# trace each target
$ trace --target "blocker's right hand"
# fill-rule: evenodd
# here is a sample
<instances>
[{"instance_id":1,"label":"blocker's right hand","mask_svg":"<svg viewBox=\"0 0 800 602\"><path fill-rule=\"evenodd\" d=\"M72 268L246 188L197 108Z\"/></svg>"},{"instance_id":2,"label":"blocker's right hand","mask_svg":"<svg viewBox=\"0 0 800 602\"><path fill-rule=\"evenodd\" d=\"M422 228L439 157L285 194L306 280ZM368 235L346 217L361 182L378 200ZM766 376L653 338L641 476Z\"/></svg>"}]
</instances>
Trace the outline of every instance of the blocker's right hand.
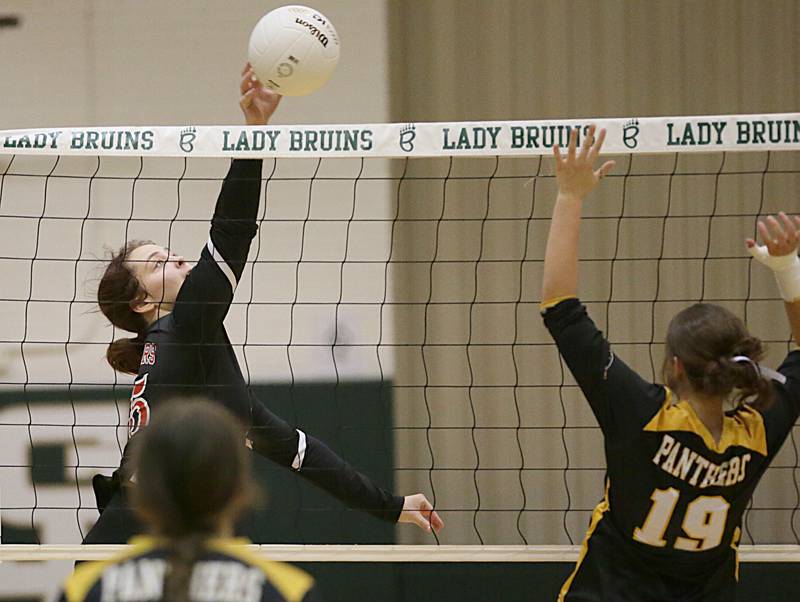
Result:
<instances>
[{"instance_id":1,"label":"blocker's right hand","mask_svg":"<svg viewBox=\"0 0 800 602\"><path fill-rule=\"evenodd\" d=\"M424 531L428 533L432 530L438 534L444 525L442 520L424 494L418 493L413 495L405 496L403 508L398 520L399 523L411 523L415 524Z\"/></svg>"},{"instance_id":2,"label":"blocker's right hand","mask_svg":"<svg viewBox=\"0 0 800 602\"><path fill-rule=\"evenodd\" d=\"M282 98L281 95L269 89L260 82L248 61L243 70L240 85L240 106L244 114L247 125L267 125L271 117L277 108Z\"/></svg>"}]
</instances>

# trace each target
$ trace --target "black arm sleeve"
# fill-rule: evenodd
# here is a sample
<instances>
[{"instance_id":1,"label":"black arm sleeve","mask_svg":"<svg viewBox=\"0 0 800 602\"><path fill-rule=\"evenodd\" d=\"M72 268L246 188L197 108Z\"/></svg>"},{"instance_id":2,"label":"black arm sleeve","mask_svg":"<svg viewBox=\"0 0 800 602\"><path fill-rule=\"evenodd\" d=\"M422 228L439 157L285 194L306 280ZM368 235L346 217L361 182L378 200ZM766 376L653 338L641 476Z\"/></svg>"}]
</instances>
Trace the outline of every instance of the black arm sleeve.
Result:
<instances>
[{"instance_id":1,"label":"black arm sleeve","mask_svg":"<svg viewBox=\"0 0 800 602\"><path fill-rule=\"evenodd\" d=\"M577 298L569 298L544 311L544 321L569 369L589 403L605 435L626 435L638 432L660 408L665 399L664 387L645 381L613 353L607 340L589 317L584 305Z\"/></svg>"},{"instance_id":2,"label":"black arm sleeve","mask_svg":"<svg viewBox=\"0 0 800 602\"><path fill-rule=\"evenodd\" d=\"M222 185L211 224L209 239L202 251L200 259L182 285L173 311L176 325L185 333L199 333L202 328L221 324L229 308L236 286L242 275L252 240L257 230L256 222L260 196L262 163L260 159L237 159L232 161L229 171Z\"/></svg>"},{"instance_id":3,"label":"black arm sleeve","mask_svg":"<svg viewBox=\"0 0 800 602\"><path fill-rule=\"evenodd\" d=\"M364 511L378 518L391 522L397 522L404 503L403 496L396 496L377 486L366 476L360 473L319 440L291 427L283 420L271 412L257 400L253 398L253 425L248 435L255 451L279 464L297 470L300 475L352 508Z\"/></svg>"},{"instance_id":4,"label":"black arm sleeve","mask_svg":"<svg viewBox=\"0 0 800 602\"><path fill-rule=\"evenodd\" d=\"M784 382L772 379L775 397L772 403L764 409L760 410L764 419L768 445L768 453L771 458L777 453L800 415L800 351L791 351L778 369L778 373L784 377Z\"/></svg>"},{"instance_id":5,"label":"black arm sleeve","mask_svg":"<svg viewBox=\"0 0 800 602\"><path fill-rule=\"evenodd\" d=\"M241 278L249 251L251 241L257 230L256 220L258 211L261 185L262 160L258 159L234 159L221 188L211 223L210 237L216 250L233 272L237 281Z\"/></svg>"}]
</instances>

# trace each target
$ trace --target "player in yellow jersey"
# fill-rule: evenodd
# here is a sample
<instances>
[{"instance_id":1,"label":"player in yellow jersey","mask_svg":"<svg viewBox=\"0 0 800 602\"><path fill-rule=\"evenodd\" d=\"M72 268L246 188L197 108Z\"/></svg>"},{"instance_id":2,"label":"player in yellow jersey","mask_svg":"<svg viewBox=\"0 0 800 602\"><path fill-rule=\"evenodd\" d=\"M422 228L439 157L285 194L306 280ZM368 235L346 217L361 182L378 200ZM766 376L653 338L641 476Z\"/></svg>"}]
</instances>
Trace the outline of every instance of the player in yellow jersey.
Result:
<instances>
[{"instance_id":1,"label":"player in yellow jersey","mask_svg":"<svg viewBox=\"0 0 800 602\"><path fill-rule=\"evenodd\" d=\"M137 438L133 459L137 477L134 502L137 513L152 534L133 538L128 552L109 561L82 564L66 582L60 602L134 602L214 600L220 602L310 602L317 599L313 578L293 566L265 560L242 546L249 541L231 538L235 519L251 498L249 454L244 444L245 428L226 408L206 400L184 399L179 403L166 403L151 425Z\"/></svg>"},{"instance_id":2,"label":"player in yellow jersey","mask_svg":"<svg viewBox=\"0 0 800 602\"><path fill-rule=\"evenodd\" d=\"M800 351L791 351L776 372L758 365L764 353L761 342L749 334L742 321L723 306L698 302L675 315L667 330L663 385L647 382L618 358L577 297L579 229L584 198L614 166L610 161L594 169L606 132L591 128L579 149L574 130L566 154L554 147L558 191L546 249L542 292L544 321L603 430L607 470L605 496L594 511L578 564L560 592L559 602L726 601L733 599L738 576L737 551L742 515L761 476L779 450L800 413ZM800 261L797 256L800 220L781 214L758 223L765 247L751 239L745 242L753 257L774 270L795 342L800 343ZM733 401L732 410L724 411L726 401Z\"/></svg>"}]
</instances>

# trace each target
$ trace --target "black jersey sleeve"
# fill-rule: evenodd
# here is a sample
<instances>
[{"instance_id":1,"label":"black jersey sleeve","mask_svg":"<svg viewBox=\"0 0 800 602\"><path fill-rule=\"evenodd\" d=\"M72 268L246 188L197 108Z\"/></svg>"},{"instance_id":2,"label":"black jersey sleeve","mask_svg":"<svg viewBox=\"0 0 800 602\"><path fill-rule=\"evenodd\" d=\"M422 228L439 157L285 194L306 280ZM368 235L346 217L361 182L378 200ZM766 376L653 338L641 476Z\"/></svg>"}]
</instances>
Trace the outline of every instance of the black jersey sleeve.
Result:
<instances>
[{"instance_id":1,"label":"black jersey sleeve","mask_svg":"<svg viewBox=\"0 0 800 602\"><path fill-rule=\"evenodd\" d=\"M398 520L404 501L403 496L396 496L374 484L368 477L357 471L320 440L288 425L284 420L274 414L256 399L253 399L253 425L248 434L255 451L280 465L291 468L303 477L338 499L351 508L361 510L383 520L394 522Z\"/></svg>"},{"instance_id":2,"label":"black jersey sleeve","mask_svg":"<svg viewBox=\"0 0 800 602\"><path fill-rule=\"evenodd\" d=\"M638 433L663 404L666 395L664 387L646 381L614 354L609 343L588 315L586 308L577 298L568 298L543 311L544 322L555 342L561 355L587 400L605 435L624 435Z\"/></svg>"},{"instance_id":3,"label":"black jersey sleeve","mask_svg":"<svg viewBox=\"0 0 800 602\"><path fill-rule=\"evenodd\" d=\"M800 415L800 351L791 351L777 370L777 374L770 377L772 381L775 395L772 403L760 410L764 420L768 446L768 453L770 457L774 456L779 450Z\"/></svg>"},{"instance_id":4,"label":"black jersey sleeve","mask_svg":"<svg viewBox=\"0 0 800 602\"><path fill-rule=\"evenodd\" d=\"M256 222L260 196L262 160L258 159L234 159L222 185L211 224L209 240L202 250L200 258L182 285L173 310L176 325L181 329L182 334L201 339L203 330L221 325L227 313L236 287L242 275L252 240L257 230Z\"/></svg>"}]
</instances>

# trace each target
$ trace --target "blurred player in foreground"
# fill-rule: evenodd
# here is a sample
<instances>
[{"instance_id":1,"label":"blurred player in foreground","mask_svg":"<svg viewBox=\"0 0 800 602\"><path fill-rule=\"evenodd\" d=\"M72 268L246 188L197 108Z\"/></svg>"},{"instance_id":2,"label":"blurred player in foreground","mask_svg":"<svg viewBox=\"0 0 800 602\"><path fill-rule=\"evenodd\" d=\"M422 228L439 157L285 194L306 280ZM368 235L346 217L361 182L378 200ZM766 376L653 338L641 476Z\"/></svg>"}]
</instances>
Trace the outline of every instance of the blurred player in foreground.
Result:
<instances>
[{"instance_id":1,"label":"blurred player in foreground","mask_svg":"<svg viewBox=\"0 0 800 602\"><path fill-rule=\"evenodd\" d=\"M133 537L129 551L108 561L82 564L66 582L60 602L168 601L211 600L237 602L310 602L316 599L313 578L295 567L263 559L243 546L248 540L231 538L235 519L251 500L250 455L244 445L245 428L230 412L213 402L195 399L188 403L172 402L161 408L154 422L136 440L133 461L137 469L137 487L134 494L135 510L152 535Z\"/></svg>"},{"instance_id":2,"label":"blurred player in foreground","mask_svg":"<svg viewBox=\"0 0 800 602\"><path fill-rule=\"evenodd\" d=\"M724 601L733 600L738 573L737 549L743 513L761 476L777 453L800 413L800 351L791 351L776 372L758 365L764 354L761 341L748 333L742 321L724 307L707 303L694 304L675 315L668 326L663 376L666 386L646 382L616 355L577 297L579 229L584 198L614 166L611 160L594 169L606 133L591 127L578 149L576 129L572 133L566 155L554 147L558 192L546 248L541 305L545 323L588 402L604 434L607 471L604 499L594 510L577 566L561 589L559 602ZM800 220L781 214L758 224L765 247L750 239L745 242L753 257L775 271L794 340L800 344L800 263L797 256ZM730 400L733 409L723 409Z\"/></svg>"}]
</instances>

